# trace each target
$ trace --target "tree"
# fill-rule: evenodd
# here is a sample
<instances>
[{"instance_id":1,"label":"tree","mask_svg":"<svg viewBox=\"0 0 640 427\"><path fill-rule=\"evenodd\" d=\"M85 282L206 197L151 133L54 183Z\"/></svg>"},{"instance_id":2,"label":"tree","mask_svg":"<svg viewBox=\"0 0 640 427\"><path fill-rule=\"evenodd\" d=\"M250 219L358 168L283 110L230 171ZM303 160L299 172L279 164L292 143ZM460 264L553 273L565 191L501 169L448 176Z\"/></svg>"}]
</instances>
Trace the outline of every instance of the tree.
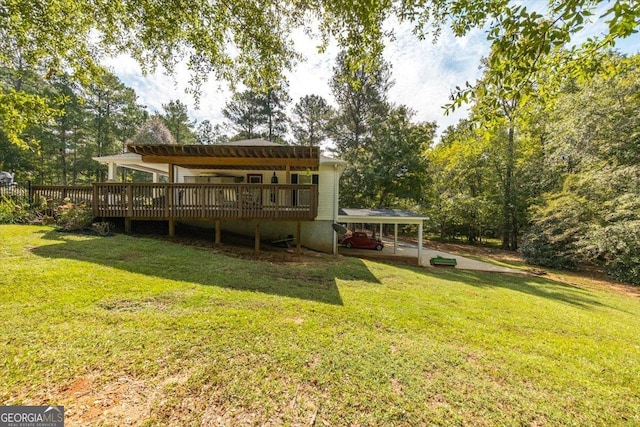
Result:
<instances>
[{"instance_id":1,"label":"tree","mask_svg":"<svg viewBox=\"0 0 640 427\"><path fill-rule=\"evenodd\" d=\"M262 137L270 141L284 142L284 138L287 131L287 119L284 108L290 99L283 83L261 91L249 90L234 94L223 110L223 115L229 120L237 133L232 139L250 139Z\"/></svg>"},{"instance_id":2,"label":"tree","mask_svg":"<svg viewBox=\"0 0 640 427\"><path fill-rule=\"evenodd\" d=\"M87 112L91 116L89 125L93 134L93 141L87 143L96 145L84 151L86 156L84 160L88 165L92 165L95 170L95 179L99 181L103 180L106 172L106 168L92 161L91 157L115 154L124 152L124 147L127 141L147 117L147 113L136 103L137 97L134 91L126 86L113 74L106 70L102 69L100 75L88 84L83 93Z\"/></svg>"},{"instance_id":3,"label":"tree","mask_svg":"<svg viewBox=\"0 0 640 427\"><path fill-rule=\"evenodd\" d=\"M160 117L173 136L176 144L190 144L196 141L193 129L194 123L189 120L187 106L179 100L172 100L165 104L161 104L164 112Z\"/></svg>"},{"instance_id":4,"label":"tree","mask_svg":"<svg viewBox=\"0 0 640 427\"><path fill-rule=\"evenodd\" d=\"M225 126L220 124L212 125L209 120L204 120L198 124L196 131L195 137L198 144L208 145L213 144L227 142L229 139L226 134L226 130Z\"/></svg>"},{"instance_id":5,"label":"tree","mask_svg":"<svg viewBox=\"0 0 640 427\"><path fill-rule=\"evenodd\" d=\"M286 105L291 101L285 84L277 84L269 87L259 94L258 98L262 106L263 114L266 120L266 129L265 136L268 141L273 141L284 142L284 138L287 132L287 124L288 120L285 111Z\"/></svg>"},{"instance_id":6,"label":"tree","mask_svg":"<svg viewBox=\"0 0 640 427\"><path fill-rule=\"evenodd\" d=\"M519 82L511 71L522 69L531 70L524 81L536 80L540 57L571 43L571 37L590 20L605 23L606 29L603 38L589 40L582 49L575 48L572 61L590 60L601 46L611 46L615 39L633 34L640 24L640 10L634 0L617 0L603 13L596 11L605 1L577 0L554 1L543 13L527 9L527 3L503 0L478 1L438 0L433 1L371 2L364 7L356 7L353 3L324 0L316 2L272 2L268 0L216 2L202 0L172 3L113 1L61 0L50 2L27 0L6 2L0 12L0 66L13 67L18 56L29 67L48 77L65 69L81 81L92 75L100 58L98 52L131 54L147 72L160 65L172 72L178 62L185 61L192 71L191 81L194 95L209 76L232 83L243 82L250 86L267 88L276 83L284 70L292 68L298 57L292 38L293 30L302 27L309 34L314 32L311 23L318 24L322 51L333 37L347 53L345 61L352 71L362 66L369 73L379 64L377 59L392 31L384 28L389 18L412 23L419 37L437 36L444 26L449 26L456 35L464 35L473 28L484 27L493 46L491 73L495 80L510 80L504 89L517 94ZM1 119L9 140L17 141L29 121L26 112L35 107L39 111L30 118L45 116L46 108L41 99L26 96L24 92L0 88ZM469 91L461 89L456 100L463 103Z\"/></svg>"},{"instance_id":7,"label":"tree","mask_svg":"<svg viewBox=\"0 0 640 427\"><path fill-rule=\"evenodd\" d=\"M436 127L434 123L412 123L413 112L404 106L392 106L386 98L391 84L390 68L380 57L379 64L370 72L362 67L354 71L350 70L342 52L338 57L331 84L338 108L329 126L329 132L335 144L335 152L348 163L341 179L341 205L360 207L392 207L415 208L420 204L427 178L426 150L433 140Z\"/></svg>"},{"instance_id":8,"label":"tree","mask_svg":"<svg viewBox=\"0 0 640 427\"><path fill-rule=\"evenodd\" d=\"M317 95L306 95L299 100L294 107L293 111L292 128L295 143L300 145L319 146L327 137L329 123L332 119L335 113L334 109L329 105L325 99Z\"/></svg>"},{"instance_id":9,"label":"tree","mask_svg":"<svg viewBox=\"0 0 640 427\"><path fill-rule=\"evenodd\" d=\"M161 118L156 116L151 118L142 125L131 139L131 144L177 144L172 134L166 126Z\"/></svg>"},{"instance_id":10,"label":"tree","mask_svg":"<svg viewBox=\"0 0 640 427\"><path fill-rule=\"evenodd\" d=\"M487 235L497 235L501 224L495 219L500 217L499 170L493 167L491 141L485 137L482 131L469 120L461 120L456 126L452 126L445 130L439 143L429 150L429 173L431 177L432 186L427 196L429 201L427 211L432 223L433 231L437 231L442 239L460 236L466 236L468 242L475 242Z\"/></svg>"},{"instance_id":11,"label":"tree","mask_svg":"<svg viewBox=\"0 0 640 427\"><path fill-rule=\"evenodd\" d=\"M383 122L388 113L390 106L387 100L387 94L391 83L390 66L379 57L379 65L370 73L363 67L351 71L346 60L346 54L343 52L338 55L331 82L332 91L338 107L337 112L329 126L329 133L335 145L333 151L348 164L341 178L341 205L358 207L371 207L374 203L374 192L369 178L372 167L368 160L374 141L374 127Z\"/></svg>"},{"instance_id":12,"label":"tree","mask_svg":"<svg viewBox=\"0 0 640 427\"><path fill-rule=\"evenodd\" d=\"M412 122L414 113L405 106L391 107L388 115L383 122L374 128L374 142L369 159L366 163L370 169L369 179L374 190L374 206L378 208L389 207L401 207L413 209L419 206L422 200L429 177L428 172L427 150L433 141L437 126L434 122L416 124Z\"/></svg>"},{"instance_id":13,"label":"tree","mask_svg":"<svg viewBox=\"0 0 640 427\"><path fill-rule=\"evenodd\" d=\"M255 91L248 90L239 93L235 93L222 110L222 114L230 121L232 126L237 134L231 139L252 139L262 136L263 126L266 120L259 96Z\"/></svg>"},{"instance_id":14,"label":"tree","mask_svg":"<svg viewBox=\"0 0 640 427\"><path fill-rule=\"evenodd\" d=\"M637 113L640 108L640 54L629 58L611 55L602 64L603 71L591 80L581 81L570 79L565 83L565 89L549 107L550 119L547 128L548 137L546 147L549 168L554 170L559 177L557 187L544 194L533 210L532 227L525 237L524 255L528 262L554 267L559 261L564 265L575 266L584 262L603 263L609 274L620 280L640 284L640 260L637 249L640 245L640 130L640 117Z\"/></svg>"}]
</instances>

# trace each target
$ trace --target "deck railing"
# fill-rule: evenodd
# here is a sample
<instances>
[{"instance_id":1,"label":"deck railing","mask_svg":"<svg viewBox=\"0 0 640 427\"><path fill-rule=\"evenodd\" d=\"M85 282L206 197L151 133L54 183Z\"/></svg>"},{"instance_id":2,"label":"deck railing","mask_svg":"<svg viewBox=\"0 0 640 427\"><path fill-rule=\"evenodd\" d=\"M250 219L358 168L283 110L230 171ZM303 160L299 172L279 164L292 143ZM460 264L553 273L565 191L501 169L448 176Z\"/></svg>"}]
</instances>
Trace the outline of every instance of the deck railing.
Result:
<instances>
[{"instance_id":1,"label":"deck railing","mask_svg":"<svg viewBox=\"0 0 640 427\"><path fill-rule=\"evenodd\" d=\"M120 217L134 219L160 220L173 219L261 219L284 220L312 220L317 216L318 208L317 185L277 184L178 184L156 183L97 183L90 186L62 186L34 185L20 188L20 194L29 198L30 202L40 204L44 202L51 208L61 204L67 199L74 203L84 202L92 206L95 217ZM13 191L13 195L19 194Z\"/></svg>"},{"instance_id":2,"label":"deck railing","mask_svg":"<svg viewBox=\"0 0 640 427\"><path fill-rule=\"evenodd\" d=\"M267 184L190 184L130 183L125 184L113 183L98 183L93 185L93 204L95 217L122 217L134 219L262 219L285 220L313 220L317 215L317 185Z\"/></svg>"},{"instance_id":3,"label":"deck railing","mask_svg":"<svg viewBox=\"0 0 640 427\"><path fill-rule=\"evenodd\" d=\"M30 200L38 202L38 199L47 201L51 205L60 205L67 199L74 203L84 202L90 205L93 199L93 186L73 186L51 185L32 185L28 188Z\"/></svg>"}]
</instances>

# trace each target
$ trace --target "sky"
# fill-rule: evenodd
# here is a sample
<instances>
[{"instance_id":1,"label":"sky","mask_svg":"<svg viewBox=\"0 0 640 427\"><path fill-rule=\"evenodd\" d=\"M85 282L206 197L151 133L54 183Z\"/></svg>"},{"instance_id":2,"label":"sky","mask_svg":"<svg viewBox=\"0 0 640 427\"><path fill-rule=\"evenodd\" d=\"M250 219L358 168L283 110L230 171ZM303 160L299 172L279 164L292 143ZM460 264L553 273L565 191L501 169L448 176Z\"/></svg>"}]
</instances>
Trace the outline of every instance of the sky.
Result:
<instances>
[{"instance_id":1,"label":"sky","mask_svg":"<svg viewBox=\"0 0 640 427\"><path fill-rule=\"evenodd\" d=\"M448 102L451 91L457 86L463 86L467 81L473 83L481 74L479 67L480 59L488 54L489 47L484 30L473 30L466 37L457 38L445 30L435 43L430 40L419 40L412 34L410 26L395 26L395 40L388 43L383 55L391 65L394 84L389 93L389 99L396 104L404 104L415 111L414 121L437 121L439 133L468 115L466 107L446 116L442 107ZM150 112L162 112L162 105L178 98L187 105L190 117L198 122L208 120L215 124L225 122L221 112L231 94L224 82L210 81L204 85L200 103L197 108L192 96L184 91L188 88L189 72L185 65L178 65L175 75L169 76L160 70L153 74L143 75L137 62L124 54L103 61L126 85L133 88L139 96L139 103L146 106ZM309 38L301 32L294 35L297 50L307 58L292 71L286 74L289 84L289 93L292 99L289 109L303 96L311 94L322 95L328 102L333 102L329 84L335 60L339 50L335 45L330 45L324 54L318 54L316 47L318 41ZM640 52L640 35L635 35L620 42L617 47L621 52L631 54ZM593 24L577 37L577 41L598 34L602 29Z\"/></svg>"}]
</instances>

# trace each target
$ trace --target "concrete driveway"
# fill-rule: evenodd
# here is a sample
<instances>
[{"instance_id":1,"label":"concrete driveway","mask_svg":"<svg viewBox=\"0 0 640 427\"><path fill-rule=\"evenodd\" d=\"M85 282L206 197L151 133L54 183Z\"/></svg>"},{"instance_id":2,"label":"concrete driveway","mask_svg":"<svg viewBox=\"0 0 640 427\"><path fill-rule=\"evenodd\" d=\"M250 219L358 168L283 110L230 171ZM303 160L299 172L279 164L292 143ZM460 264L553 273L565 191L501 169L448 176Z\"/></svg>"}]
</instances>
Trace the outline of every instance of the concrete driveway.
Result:
<instances>
[{"instance_id":1,"label":"concrete driveway","mask_svg":"<svg viewBox=\"0 0 640 427\"><path fill-rule=\"evenodd\" d=\"M500 266L485 262L475 260L465 257L459 255L455 255L423 246L422 265L426 267L433 268L429 263L430 258L438 256L449 258L456 258L457 264L455 268L465 270L469 270L504 273L524 274L522 271ZM417 245L404 242L399 242L398 247L394 249L394 242L383 238L385 246L382 251L369 250L363 249L348 249L340 246L339 253L346 255L361 255L366 258L367 254L375 256L382 255L392 257L404 257L417 258Z\"/></svg>"}]
</instances>

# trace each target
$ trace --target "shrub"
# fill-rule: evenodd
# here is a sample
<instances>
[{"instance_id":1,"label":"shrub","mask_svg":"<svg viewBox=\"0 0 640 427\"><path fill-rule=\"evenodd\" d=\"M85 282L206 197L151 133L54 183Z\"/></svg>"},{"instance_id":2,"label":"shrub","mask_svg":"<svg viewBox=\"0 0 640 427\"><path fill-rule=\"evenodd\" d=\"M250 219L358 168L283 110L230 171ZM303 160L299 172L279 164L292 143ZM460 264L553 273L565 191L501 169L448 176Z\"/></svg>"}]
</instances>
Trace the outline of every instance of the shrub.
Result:
<instances>
[{"instance_id":1,"label":"shrub","mask_svg":"<svg viewBox=\"0 0 640 427\"><path fill-rule=\"evenodd\" d=\"M107 236L111 235L111 230L112 224L108 222L104 221L100 221L102 222L96 222L91 225L93 230L99 235L102 236Z\"/></svg>"},{"instance_id":2,"label":"shrub","mask_svg":"<svg viewBox=\"0 0 640 427\"><path fill-rule=\"evenodd\" d=\"M592 243L591 249L594 255L600 259L604 260L606 272L616 280L633 284L640 285L640 220L623 222L598 228L589 236Z\"/></svg>"},{"instance_id":3,"label":"shrub","mask_svg":"<svg viewBox=\"0 0 640 427\"><path fill-rule=\"evenodd\" d=\"M520 251L525 261L530 264L547 267L554 268L573 270L577 268L577 262L574 256L574 252L567 241L562 241L550 239L545 232L539 227L533 226L524 236Z\"/></svg>"},{"instance_id":4,"label":"shrub","mask_svg":"<svg viewBox=\"0 0 640 427\"><path fill-rule=\"evenodd\" d=\"M56 224L64 230L67 231L78 231L86 229L91 225L93 218L93 213L91 208L84 202L74 204L69 199L65 199L65 204L58 206L55 210L55 214Z\"/></svg>"},{"instance_id":5,"label":"shrub","mask_svg":"<svg viewBox=\"0 0 640 427\"><path fill-rule=\"evenodd\" d=\"M26 199L13 197L7 197L3 196L0 200L0 223L7 224L22 224L27 223L32 219L32 215L30 211L30 207Z\"/></svg>"}]
</instances>

